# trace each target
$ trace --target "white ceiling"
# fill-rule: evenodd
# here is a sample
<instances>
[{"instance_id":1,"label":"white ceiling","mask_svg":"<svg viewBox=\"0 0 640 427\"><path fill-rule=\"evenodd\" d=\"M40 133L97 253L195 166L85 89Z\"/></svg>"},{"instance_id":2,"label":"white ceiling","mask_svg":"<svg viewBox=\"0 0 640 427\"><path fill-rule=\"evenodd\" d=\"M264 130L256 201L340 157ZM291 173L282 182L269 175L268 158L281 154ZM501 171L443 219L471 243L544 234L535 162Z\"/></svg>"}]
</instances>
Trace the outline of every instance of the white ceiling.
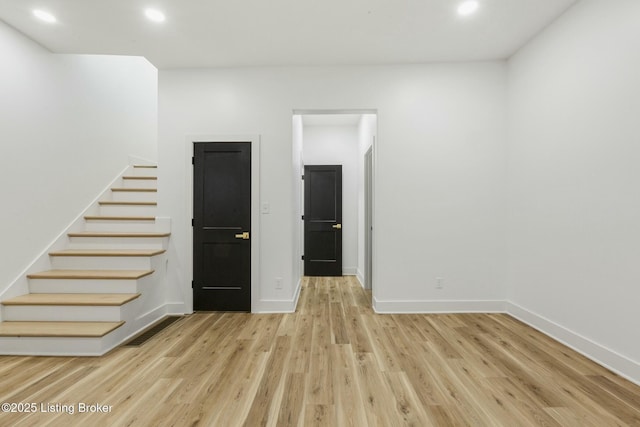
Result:
<instances>
[{"instance_id":1,"label":"white ceiling","mask_svg":"<svg viewBox=\"0 0 640 427\"><path fill-rule=\"evenodd\" d=\"M63 53L143 55L158 68L245 66L393 64L504 59L511 55L577 0L480 0L480 9L474 16L462 18L455 13L459 0L0 0L0 19L7 23L54 52ZM151 6L164 11L167 17L166 23L158 24L147 21L142 10ZM45 24L33 17L31 11L35 8L46 9L58 17L57 24Z\"/></svg>"}]
</instances>

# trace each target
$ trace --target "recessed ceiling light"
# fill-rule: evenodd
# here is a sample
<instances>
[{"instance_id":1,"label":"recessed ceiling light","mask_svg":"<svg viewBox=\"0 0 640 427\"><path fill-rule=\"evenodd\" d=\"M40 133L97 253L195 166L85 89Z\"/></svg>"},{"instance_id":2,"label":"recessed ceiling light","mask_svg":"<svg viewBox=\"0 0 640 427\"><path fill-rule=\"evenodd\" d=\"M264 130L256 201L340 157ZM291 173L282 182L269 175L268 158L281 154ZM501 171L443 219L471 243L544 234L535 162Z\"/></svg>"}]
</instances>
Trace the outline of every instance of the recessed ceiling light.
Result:
<instances>
[{"instance_id":1,"label":"recessed ceiling light","mask_svg":"<svg viewBox=\"0 0 640 427\"><path fill-rule=\"evenodd\" d=\"M152 9L146 9L145 12L146 17L150 20L156 22L164 22L166 18L165 17L164 13L158 10Z\"/></svg>"},{"instance_id":2,"label":"recessed ceiling light","mask_svg":"<svg viewBox=\"0 0 640 427\"><path fill-rule=\"evenodd\" d=\"M39 19L46 22L51 23L55 23L57 20L55 16L48 12L41 10L33 10L33 15Z\"/></svg>"},{"instance_id":3,"label":"recessed ceiling light","mask_svg":"<svg viewBox=\"0 0 640 427\"><path fill-rule=\"evenodd\" d=\"M458 8L458 14L462 16L467 16L472 14L476 12L479 6L479 5L478 1L474 0L469 0L461 3Z\"/></svg>"}]
</instances>

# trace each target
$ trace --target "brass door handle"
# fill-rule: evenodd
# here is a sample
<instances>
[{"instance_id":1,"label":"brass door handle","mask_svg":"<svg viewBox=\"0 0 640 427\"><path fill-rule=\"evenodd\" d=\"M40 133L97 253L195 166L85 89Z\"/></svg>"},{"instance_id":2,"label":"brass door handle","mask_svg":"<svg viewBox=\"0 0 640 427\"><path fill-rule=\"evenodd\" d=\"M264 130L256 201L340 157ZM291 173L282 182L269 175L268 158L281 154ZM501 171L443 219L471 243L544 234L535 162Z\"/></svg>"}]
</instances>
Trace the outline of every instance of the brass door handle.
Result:
<instances>
[{"instance_id":1,"label":"brass door handle","mask_svg":"<svg viewBox=\"0 0 640 427\"><path fill-rule=\"evenodd\" d=\"M338 229L342 229L342 224L336 224L332 226L332 228L336 229L340 230Z\"/></svg>"},{"instance_id":2,"label":"brass door handle","mask_svg":"<svg viewBox=\"0 0 640 427\"><path fill-rule=\"evenodd\" d=\"M250 236L249 232L244 232L240 234L235 234L235 238L238 239L249 240Z\"/></svg>"}]
</instances>

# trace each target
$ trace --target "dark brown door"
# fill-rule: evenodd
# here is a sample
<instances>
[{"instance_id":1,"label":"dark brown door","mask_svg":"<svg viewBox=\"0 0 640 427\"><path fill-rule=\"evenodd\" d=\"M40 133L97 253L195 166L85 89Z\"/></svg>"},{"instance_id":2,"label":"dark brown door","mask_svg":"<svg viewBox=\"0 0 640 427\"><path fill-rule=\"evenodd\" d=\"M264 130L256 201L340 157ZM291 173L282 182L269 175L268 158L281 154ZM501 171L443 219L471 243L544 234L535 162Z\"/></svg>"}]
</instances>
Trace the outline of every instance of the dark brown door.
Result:
<instances>
[{"instance_id":1,"label":"dark brown door","mask_svg":"<svg viewBox=\"0 0 640 427\"><path fill-rule=\"evenodd\" d=\"M194 310L219 311L250 311L251 305L251 144L247 142L231 143L208 142L194 144L194 206L193 237L194 249L193 288Z\"/></svg>"},{"instance_id":2,"label":"dark brown door","mask_svg":"<svg viewBox=\"0 0 640 427\"><path fill-rule=\"evenodd\" d=\"M327 165L325 166L305 166L304 179L304 274L308 276L342 276L342 165Z\"/></svg>"}]
</instances>

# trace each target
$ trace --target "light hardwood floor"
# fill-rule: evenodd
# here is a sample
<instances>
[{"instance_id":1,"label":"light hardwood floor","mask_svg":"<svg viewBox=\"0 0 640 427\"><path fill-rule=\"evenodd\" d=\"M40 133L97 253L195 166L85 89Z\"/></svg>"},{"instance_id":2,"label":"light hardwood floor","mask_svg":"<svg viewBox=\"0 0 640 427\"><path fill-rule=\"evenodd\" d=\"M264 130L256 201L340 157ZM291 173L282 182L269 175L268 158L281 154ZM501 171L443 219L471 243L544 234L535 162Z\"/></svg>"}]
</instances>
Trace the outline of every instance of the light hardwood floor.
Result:
<instances>
[{"instance_id":1,"label":"light hardwood floor","mask_svg":"<svg viewBox=\"0 0 640 427\"><path fill-rule=\"evenodd\" d=\"M319 426L640 426L640 388L504 314L421 315L375 315L370 308L370 297L353 278L306 278L296 314L246 314L198 313L180 320L139 348L120 348L101 358L0 357L0 402L74 405L76 413L0 414L0 426L260 426L264 425ZM111 405L111 413L77 413L78 403Z\"/></svg>"}]
</instances>

